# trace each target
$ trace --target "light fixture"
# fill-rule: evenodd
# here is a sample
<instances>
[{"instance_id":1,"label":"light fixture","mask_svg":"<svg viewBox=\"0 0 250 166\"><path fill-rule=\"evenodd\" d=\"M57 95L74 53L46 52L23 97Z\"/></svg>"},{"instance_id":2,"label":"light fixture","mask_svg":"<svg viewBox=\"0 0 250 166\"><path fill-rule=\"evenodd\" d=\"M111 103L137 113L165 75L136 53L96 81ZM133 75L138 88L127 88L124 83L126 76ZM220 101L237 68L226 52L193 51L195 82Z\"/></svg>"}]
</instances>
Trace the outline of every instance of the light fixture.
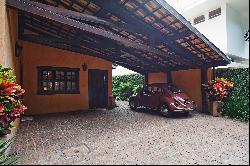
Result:
<instances>
[{"instance_id":1,"label":"light fixture","mask_svg":"<svg viewBox=\"0 0 250 166\"><path fill-rule=\"evenodd\" d=\"M88 65L85 63L82 65L83 71L87 71L88 69Z\"/></svg>"},{"instance_id":2,"label":"light fixture","mask_svg":"<svg viewBox=\"0 0 250 166\"><path fill-rule=\"evenodd\" d=\"M17 43L19 42L16 42L15 45L15 55L16 57L20 57L22 49L24 48Z\"/></svg>"}]
</instances>

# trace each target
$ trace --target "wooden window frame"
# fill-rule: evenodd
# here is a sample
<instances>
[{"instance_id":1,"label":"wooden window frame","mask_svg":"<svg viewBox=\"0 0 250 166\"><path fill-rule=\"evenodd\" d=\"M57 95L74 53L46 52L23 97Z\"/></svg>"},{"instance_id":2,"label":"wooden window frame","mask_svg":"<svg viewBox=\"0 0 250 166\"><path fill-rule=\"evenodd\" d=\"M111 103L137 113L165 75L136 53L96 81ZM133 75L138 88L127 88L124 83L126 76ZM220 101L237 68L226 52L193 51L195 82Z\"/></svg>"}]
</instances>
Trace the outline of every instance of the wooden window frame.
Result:
<instances>
[{"instance_id":1,"label":"wooden window frame","mask_svg":"<svg viewBox=\"0 0 250 166\"><path fill-rule=\"evenodd\" d=\"M80 73L80 69L78 68L57 67L46 66L39 66L38 68L37 66L38 72L37 71L38 75L38 95L46 95L65 94L80 94L80 86L79 88L80 79L79 75ZM52 82L52 90L50 91L44 91L43 88L43 83L46 82ZM75 90L67 90L67 82L75 82ZM51 71L52 73L52 78L50 79L44 79L43 76L43 72L46 72ZM62 91L60 88L60 84L58 90L55 90L55 83L58 82L64 82L64 88ZM73 80L72 78L70 79L67 78L67 73L69 72L75 72L75 77ZM64 74L64 78L62 79L60 78L59 80L57 77L56 72L63 72Z\"/></svg>"}]
</instances>

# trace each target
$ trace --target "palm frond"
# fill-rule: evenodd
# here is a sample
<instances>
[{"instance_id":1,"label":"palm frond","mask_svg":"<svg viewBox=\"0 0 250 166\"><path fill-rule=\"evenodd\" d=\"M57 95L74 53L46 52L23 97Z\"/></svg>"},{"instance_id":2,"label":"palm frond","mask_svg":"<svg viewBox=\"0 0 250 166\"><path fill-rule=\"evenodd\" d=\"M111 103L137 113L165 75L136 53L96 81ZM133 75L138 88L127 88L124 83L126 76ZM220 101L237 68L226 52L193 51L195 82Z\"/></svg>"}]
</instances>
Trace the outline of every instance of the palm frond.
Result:
<instances>
[{"instance_id":1,"label":"palm frond","mask_svg":"<svg viewBox=\"0 0 250 166\"><path fill-rule=\"evenodd\" d=\"M16 165L20 160L20 156L17 154L7 155L6 152L7 150L13 142L14 138L10 138L12 139L6 140L0 139L0 165Z\"/></svg>"}]
</instances>

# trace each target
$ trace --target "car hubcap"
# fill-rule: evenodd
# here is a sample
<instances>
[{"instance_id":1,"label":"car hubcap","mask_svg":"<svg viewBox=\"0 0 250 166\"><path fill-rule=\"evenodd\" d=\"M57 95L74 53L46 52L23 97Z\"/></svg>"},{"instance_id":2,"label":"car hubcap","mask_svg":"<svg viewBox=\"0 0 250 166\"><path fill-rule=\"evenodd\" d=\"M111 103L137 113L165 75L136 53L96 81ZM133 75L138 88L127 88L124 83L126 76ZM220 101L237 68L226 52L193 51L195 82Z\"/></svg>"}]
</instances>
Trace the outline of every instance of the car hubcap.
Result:
<instances>
[{"instance_id":1,"label":"car hubcap","mask_svg":"<svg viewBox=\"0 0 250 166\"><path fill-rule=\"evenodd\" d=\"M164 106L165 107L162 107L161 111L162 113L167 114L168 113L168 109Z\"/></svg>"},{"instance_id":2,"label":"car hubcap","mask_svg":"<svg viewBox=\"0 0 250 166\"><path fill-rule=\"evenodd\" d=\"M135 103L132 101L131 100L130 105L133 109L135 107Z\"/></svg>"}]
</instances>

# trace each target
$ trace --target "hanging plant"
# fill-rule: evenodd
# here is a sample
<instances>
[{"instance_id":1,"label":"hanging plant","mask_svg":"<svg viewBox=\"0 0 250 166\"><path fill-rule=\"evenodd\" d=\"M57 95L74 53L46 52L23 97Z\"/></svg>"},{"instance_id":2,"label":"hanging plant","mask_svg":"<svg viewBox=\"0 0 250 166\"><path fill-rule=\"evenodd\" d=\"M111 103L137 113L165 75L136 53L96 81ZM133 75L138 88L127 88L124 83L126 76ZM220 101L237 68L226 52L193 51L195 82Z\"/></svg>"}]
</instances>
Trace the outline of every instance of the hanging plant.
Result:
<instances>
[{"instance_id":1,"label":"hanging plant","mask_svg":"<svg viewBox=\"0 0 250 166\"><path fill-rule=\"evenodd\" d=\"M5 68L4 69L2 65L0 65L0 137L2 137L8 134L10 134L10 129L14 127L10 124L13 122L22 115L27 108L23 105L22 96L25 92L21 87L21 86L16 83L16 77L12 75L13 69L9 68Z\"/></svg>"}]
</instances>

